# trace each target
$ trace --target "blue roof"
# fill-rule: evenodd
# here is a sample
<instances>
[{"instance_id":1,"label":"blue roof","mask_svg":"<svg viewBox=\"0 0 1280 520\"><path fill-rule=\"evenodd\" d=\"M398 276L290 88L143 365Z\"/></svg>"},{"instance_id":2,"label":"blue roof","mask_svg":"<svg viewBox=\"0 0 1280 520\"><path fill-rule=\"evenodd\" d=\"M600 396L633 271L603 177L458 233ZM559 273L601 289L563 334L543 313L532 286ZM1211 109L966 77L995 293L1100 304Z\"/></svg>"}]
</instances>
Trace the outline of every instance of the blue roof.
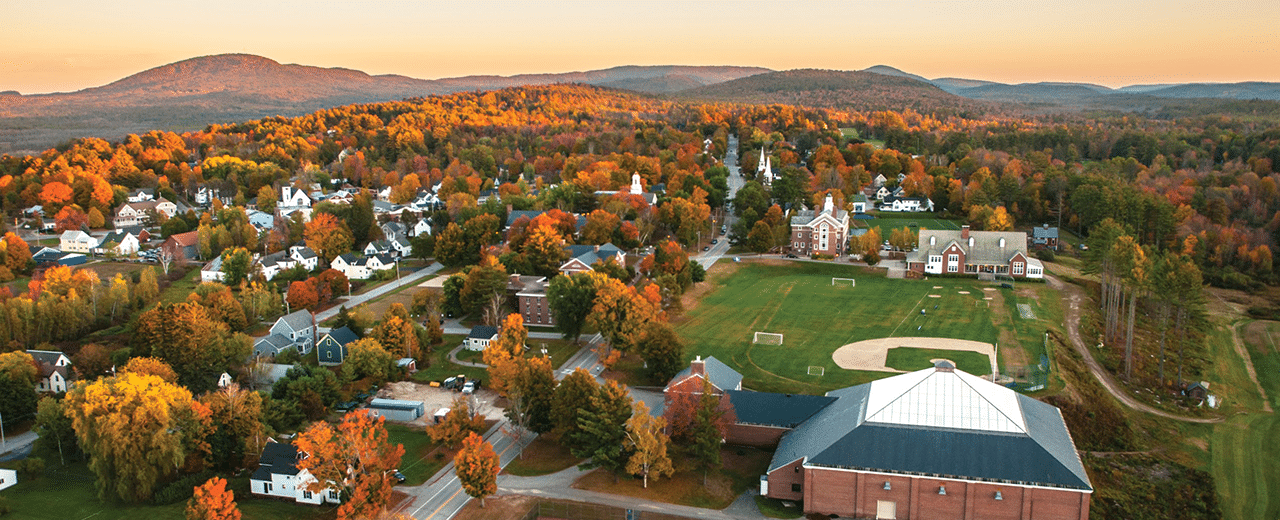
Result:
<instances>
[{"instance_id":1,"label":"blue roof","mask_svg":"<svg viewBox=\"0 0 1280 520\"><path fill-rule=\"evenodd\" d=\"M330 337L340 345L344 346L358 339L354 332L346 326L344 326L337 329L333 329L326 333L326 336Z\"/></svg>"},{"instance_id":2,"label":"blue roof","mask_svg":"<svg viewBox=\"0 0 1280 520\"><path fill-rule=\"evenodd\" d=\"M709 356L703 360L705 369L708 379L713 385L722 390L733 390L738 388L743 378L741 374L713 357ZM672 382L680 381L688 377L692 374L692 365L683 370L673 377Z\"/></svg>"},{"instance_id":3,"label":"blue roof","mask_svg":"<svg viewBox=\"0 0 1280 520\"><path fill-rule=\"evenodd\" d=\"M1036 239L1058 238L1059 234L1059 229L1056 227L1040 227L1032 228L1032 237Z\"/></svg>"}]
</instances>

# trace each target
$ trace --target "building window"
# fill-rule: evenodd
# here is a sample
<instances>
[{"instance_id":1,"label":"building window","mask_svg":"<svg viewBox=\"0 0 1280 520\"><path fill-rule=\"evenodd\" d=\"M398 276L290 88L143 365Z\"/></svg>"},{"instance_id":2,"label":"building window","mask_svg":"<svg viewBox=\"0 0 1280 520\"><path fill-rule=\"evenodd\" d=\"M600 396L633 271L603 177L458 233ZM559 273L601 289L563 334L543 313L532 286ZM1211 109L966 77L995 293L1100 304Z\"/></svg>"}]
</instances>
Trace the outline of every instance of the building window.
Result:
<instances>
[{"instance_id":1,"label":"building window","mask_svg":"<svg viewBox=\"0 0 1280 520\"><path fill-rule=\"evenodd\" d=\"M263 489L265 493L270 493L272 490L272 483L268 482L264 482L264 484Z\"/></svg>"},{"instance_id":2,"label":"building window","mask_svg":"<svg viewBox=\"0 0 1280 520\"><path fill-rule=\"evenodd\" d=\"M1013 275L1022 275L1024 270L1024 264L1020 263L1014 263L1012 269Z\"/></svg>"},{"instance_id":3,"label":"building window","mask_svg":"<svg viewBox=\"0 0 1280 520\"><path fill-rule=\"evenodd\" d=\"M308 491L304 491L303 494L303 498L306 500L310 500L312 497L312 492Z\"/></svg>"},{"instance_id":4,"label":"building window","mask_svg":"<svg viewBox=\"0 0 1280 520\"><path fill-rule=\"evenodd\" d=\"M951 273L958 272L959 255L955 254L950 254L952 255L948 255L948 262L947 271Z\"/></svg>"},{"instance_id":5,"label":"building window","mask_svg":"<svg viewBox=\"0 0 1280 520\"><path fill-rule=\"evenodd\" d=\"M791 488L792 492L796 492L797 493L802 492L802 484L796 483L792 483Z\"/></svg>"}]
</instances>

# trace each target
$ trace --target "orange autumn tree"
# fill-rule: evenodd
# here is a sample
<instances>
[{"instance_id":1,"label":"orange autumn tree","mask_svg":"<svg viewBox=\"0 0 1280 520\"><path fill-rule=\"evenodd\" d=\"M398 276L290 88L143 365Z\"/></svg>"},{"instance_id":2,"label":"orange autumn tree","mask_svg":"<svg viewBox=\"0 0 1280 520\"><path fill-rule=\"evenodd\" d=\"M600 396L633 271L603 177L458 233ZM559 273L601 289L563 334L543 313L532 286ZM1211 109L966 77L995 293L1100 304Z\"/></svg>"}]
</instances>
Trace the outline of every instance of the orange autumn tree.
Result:
<instances>
[{"instance_id":1,"label":"orange autumn tree","mask_svg":"<svg viewBox=\"0 0 1280 520\"><path fill-rule=\"evenodd\" d=\"M436 424L427 425L426 432L434 442L450 447L456 446L471 433L482 432L485 428L485 416L478 414L472 414L466 399L460 395L451 405L443 420Z\"/></svg>"},{"instance_id":2,"label":"orange autumn tree","mask_svg":"<svg viewBox=\"0 0 1280 520\"><path fill-rule=\"evenodd\" d=\"M227 481L219 477L214 477L201 485L196 487L186 509L186 520L241 520L241 514L236 504L233 491L226 488Z\"/></svg>"},{"instance_id":3,"label":"orange autumn tree","mask_svg":"<svg viewBox=\"0 0 1280 520\"><path fill-rule=\"evenodd\" d=\"M633 346L640 337L646 324L655 319L660 319L660 310L654 302L637 292L634 287L628 286L613 278L603 278L598 281L595 301L591 312L587 317L588 324L597 329L607 341L608 348L626 352ZM603 359L610 359L611 353L607 352Z\"/></svg>"},{"instance_id":4,"label":"orange autumn tree","mask_svg":"<svg viewBox=\"0 0 1280 520\"><path fill-rule=\"evenodd\" d=\"M454 460L456 473L463 488L471 497L480 499L483 509L485 497L496 492L496 479L500 469L498 457L494 451L492 445L485 441L473 431L463 441L463 445Z\"/></svg>"},{"instance_id":5,"label":"orange autumn tree","mask_svg":"<svg viewBox=\"0 0 1280 520\"><path fill-rule=\"evenodd\" d=\"M136 357L130 359L124 366L119 368L117 372L124 373L130 373L142 375L152 375L160 378L169 383L176 383L177 379L177 374L169 365L162 360L154 357Z\"/></svg>"},{"instance_id":6,"label":"orange autumn tree","mask_svg":"<svg viewBox=\"0 0 1280 520\"><path fill-rule=\"evenodd\" d=\"M398 467L405 450L402 444L390 445L384 417L374 417L365 410L357 410L346 414L336 428L327 422L316 422L294 441L299 450L309 455L298 464L299 469L308 470L316 479L308 484L308 490L314 493L322 493L335 486L344 490L347 498L337 510L337 519L342 520L374 517L384 510L390 499L395 481L393 470Z\"/></svg>"},{"instance_id":7,"label":"orange autumn tree","mask_svg":"<svg viewBox=\"0 0 1280 520\"><path fill-rule=\"evenodd\" d=\"M330 262L337 256L350 251L354 241L351 231L334 215L326 213L316 213L310 222L305 225L304 235L307 246L324 258L326 262Z\"/></svg>"}]
</instances>

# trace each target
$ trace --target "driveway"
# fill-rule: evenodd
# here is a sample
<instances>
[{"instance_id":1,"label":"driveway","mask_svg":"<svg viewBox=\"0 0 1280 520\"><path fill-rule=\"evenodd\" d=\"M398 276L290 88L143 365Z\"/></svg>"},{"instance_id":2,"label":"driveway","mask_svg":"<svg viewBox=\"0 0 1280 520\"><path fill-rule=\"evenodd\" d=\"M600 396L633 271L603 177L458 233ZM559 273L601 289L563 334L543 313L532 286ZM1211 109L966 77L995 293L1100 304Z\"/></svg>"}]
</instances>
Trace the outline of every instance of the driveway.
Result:
<instances>
[{"instance_id":1,"label":"driveway","mask_svg":"<svg viewBox=\"0 0 1280 520\"><path fill-rule=\"evenodd\" d=\"M19 460L26 458L30 453L34 443L38 438L38 434L33 431L28 431L23 433L5 437L3 445L0 445L0 462L6 461Z\"/></svg>"}]
</instances>

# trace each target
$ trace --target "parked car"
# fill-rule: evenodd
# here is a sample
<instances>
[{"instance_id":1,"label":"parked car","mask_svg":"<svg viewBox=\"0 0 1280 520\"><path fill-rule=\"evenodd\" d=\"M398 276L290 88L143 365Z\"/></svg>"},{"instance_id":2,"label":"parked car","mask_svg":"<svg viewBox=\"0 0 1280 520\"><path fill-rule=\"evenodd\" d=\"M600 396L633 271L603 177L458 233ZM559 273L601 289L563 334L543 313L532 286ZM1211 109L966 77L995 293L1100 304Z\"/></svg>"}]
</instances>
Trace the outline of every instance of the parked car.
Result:
<instances>
[{"instance_id":1,"label":"parked car","mask_svg":"<svg viewBox=\"0 0 1280 520\"><path fill-rule=\"evenodd\" d=\"M394 477L398 483L404 483L407 479L404 474L397 469L392 471Z\"/></svg>"},{"instance_id":2,"label":"parked car","mask_svg":"<svg viewBox=\"0 0 1280 520\"><path fill-rule=\"evenodd\" d=\"M462 395L470 395L474 393L476 389L475 381L469 381L463 386L462 391Z\"/></svg>"},{"instance_id":3,"label":"parked car","mask_svg":"<svg viewBox=\"0 0 1280 520\"><path fill-rule=\"evenodd\" d=\"M787 255L786 253L786 258L798 258L798 256L794 254L790 253L788 253Z\"/></svg>"},{"instance_id":4,"label":"parked car","mask_svg":"<svg viewBox=\"0 0 1280 520\"><path fill-rule=\"evenodd\" d=\"M710 250L710 246L706 246L702 248L703 249L701 250L705 252Z\"/></svg>"},{"instance_id":5,"label":"parked car","mask_svg":"<svg viewBox=\"0 0 1280 520\"><path fill-rule=\"evenodd\" d=\"M714 244L718 244L718 239L715 239L713 238L710 243L714 245Z\"/></svg>"}]
</instances>

